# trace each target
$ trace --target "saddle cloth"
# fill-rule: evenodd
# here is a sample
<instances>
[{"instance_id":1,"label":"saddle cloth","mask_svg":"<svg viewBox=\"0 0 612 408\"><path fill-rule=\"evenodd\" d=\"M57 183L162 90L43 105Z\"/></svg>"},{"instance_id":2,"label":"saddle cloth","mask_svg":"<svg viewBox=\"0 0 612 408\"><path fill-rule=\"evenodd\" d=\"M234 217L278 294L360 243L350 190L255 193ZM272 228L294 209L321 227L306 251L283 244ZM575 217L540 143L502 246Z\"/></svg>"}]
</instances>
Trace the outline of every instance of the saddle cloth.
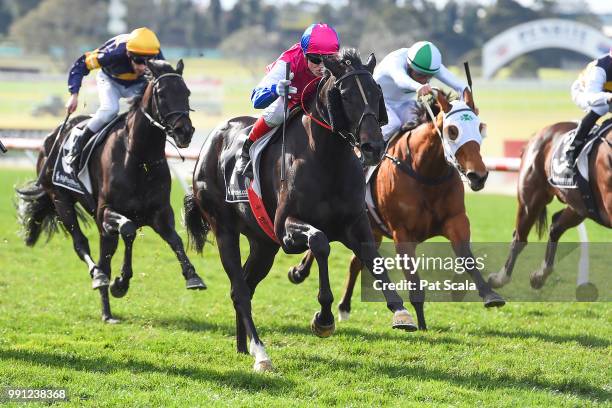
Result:
<instances>
[{"instance_id":1,"label":"saddle cloth","mask_svg":"<svg viewBox=\"0 0 612 408\"><path fill-rule=\"evenodd\" d=\"M66 160L66 156L71 150L74 143L74 136L72 132L67 135L63 141L55 162L52 180L54 184L76 192L81 194L85 194L84 187L90 195L92 190L88 164L94 149L98 146L102 144L116 123L125 119L127 112L117 116L102 129L93 136L92 136L83 149L79 156L79 170L78 175L73 175L73 170ZM86 125L89 119L86 119L74 126L81 129ZM61 138L61 135L56 136Z\"/></svg>"}]
</instances>

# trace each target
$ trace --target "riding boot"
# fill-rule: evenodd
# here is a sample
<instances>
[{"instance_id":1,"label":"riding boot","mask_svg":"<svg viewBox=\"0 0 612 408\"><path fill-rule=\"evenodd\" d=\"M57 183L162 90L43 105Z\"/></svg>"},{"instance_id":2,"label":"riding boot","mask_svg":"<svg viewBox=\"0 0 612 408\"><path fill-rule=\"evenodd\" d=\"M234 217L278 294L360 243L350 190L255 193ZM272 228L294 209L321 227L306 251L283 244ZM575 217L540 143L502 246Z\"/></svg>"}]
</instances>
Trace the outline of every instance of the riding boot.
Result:
<instances>
[{"instance_id":1,"label":"riding boot","mask_svg":"<svg viewBox=\"0 0 612 408\"><path fill-rule=\"evenodd\" d=\"M236 170L238 173L251 178L253 177L252 173L251 166L249 166L250 156L249 150L254 142L249 138L247 138L243 145L241 154L239 159L236 165Z\"/></svg>"},{"instance_id":2,"label":"riding boot","mask_svg":"<svg viewBox=\"0 0 612 408\"><path fill-rule=\"evenodd\" d=\"M586 140L590 131L601 116L590 110L585 117L581 121L576 131L573 139L566 151L566 162L568 163L568 167L573 168L575 167L577 159L582 147Z\"/></svg>"},{"instance_id":3,"label":"riding boot","mask_svg":"<svg viewBox=\"0 0 612 408\"><path fill-rule=\"evenodd\" d=\"M80 153L82 149L86 144L90 138L95 132L94 132L86 126L83 130L79 132L75 132L75 136L73 142L70 153L66 157L66 161L71 167L75 175L78 174L79 166L79 159Z\"/></svg>"}]
</instances>

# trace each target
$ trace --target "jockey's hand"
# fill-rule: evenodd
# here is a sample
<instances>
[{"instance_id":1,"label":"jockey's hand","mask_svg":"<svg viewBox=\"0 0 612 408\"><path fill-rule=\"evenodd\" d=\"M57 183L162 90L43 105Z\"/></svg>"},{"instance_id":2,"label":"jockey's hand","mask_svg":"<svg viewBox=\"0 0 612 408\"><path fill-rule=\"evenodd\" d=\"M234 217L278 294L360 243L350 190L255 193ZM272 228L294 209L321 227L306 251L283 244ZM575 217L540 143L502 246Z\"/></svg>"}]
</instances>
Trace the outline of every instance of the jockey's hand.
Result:
<instances>
[{"instance_id":1,"label":"jockey's hand","mask_svg":"<svg viewBox=\"0 0 612 408\"><path fill-rule=\"evenodd\" d=\"M418 97L427 95L432 94L432 89L430 85L428 84L422 84L417 90L417 95L420 96Z\"/></svg>"},{"instance_id":2,"label":"jockey's hand","mask_svg":"<svg viewBox=\"0 0 612 408\"><path fill-rule=\"evenodd\" d=\"M282 97L286 97L287 90L289 94L296 94L297 92L297 88L289 85L291 85L291 79L293 79L294 75L292 72L290 75L290 79L288 80L284 80L286 79L281 80L277 83L276 90L277 94Z\"/></svg>"},{"instance_id":3,"label":"jockey's hand","mask_svg":"<svg viewBox=\"0 0 612 408\"><path fill-rule=\"evenodd\" d=\"M77 109L78 105L78 94L76 93L71 95L65 106L67 111L67 113L71 114Z\"/></svg>"}]
</instances>

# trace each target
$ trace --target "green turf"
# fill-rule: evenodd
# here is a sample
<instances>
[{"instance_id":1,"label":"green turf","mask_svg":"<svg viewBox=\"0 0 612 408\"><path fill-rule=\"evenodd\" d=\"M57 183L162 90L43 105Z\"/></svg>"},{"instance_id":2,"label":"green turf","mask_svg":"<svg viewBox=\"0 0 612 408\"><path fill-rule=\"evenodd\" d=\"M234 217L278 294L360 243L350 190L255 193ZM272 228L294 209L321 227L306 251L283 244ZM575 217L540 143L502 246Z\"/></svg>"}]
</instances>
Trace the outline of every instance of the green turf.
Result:
<instances>
[{"instance_id":1,"label":"green turf","mask_svg":"<svg viewBox=\"0 0 612 408\"><path fill-rule=\"evenodd\" d=\"M210 288L203 292L186 292L177 261L168 247L148 227L139 232L134 254L134 277L127 297L112 302L114 312L123 322L115 327L100 323L98 294L92 291L85 265L78 260L67 237L55 236L49 243L26 249L17 234L12 187L33 174L0 167L0 386L67 388L71 406L326 406L581 406L610 405L612 395L611 346L611 308L609 304L543 303L509 304L498 310L485 310L481 304L427 304L429 332L406 333L390 330L391 315L382 304L354 302L351 321L339 324L333 337L321 340L310 333L309 322L318 307L316 274L299 287L289 283L285 272L300 257L280 254L268 278L259 287L254 300L254 317L276 370L263 375L252 373L252 357L235 354L233 310L229 296L229 286L214 244L207 244L204 257L189 255ZM516 202L511 197L468 195L474 240L508 240L511 233ZM330 262L331 283L337 300L340 296L349 253L333 244ZM609 232L589 224L591 239L609 241ZM178 214L183 193L176 185L173 191L173 205ZM92 227L86 231L97 254L96 233ZM112 270L118 271L122 257L120 245Z\"/></svg>"}]
</instances>

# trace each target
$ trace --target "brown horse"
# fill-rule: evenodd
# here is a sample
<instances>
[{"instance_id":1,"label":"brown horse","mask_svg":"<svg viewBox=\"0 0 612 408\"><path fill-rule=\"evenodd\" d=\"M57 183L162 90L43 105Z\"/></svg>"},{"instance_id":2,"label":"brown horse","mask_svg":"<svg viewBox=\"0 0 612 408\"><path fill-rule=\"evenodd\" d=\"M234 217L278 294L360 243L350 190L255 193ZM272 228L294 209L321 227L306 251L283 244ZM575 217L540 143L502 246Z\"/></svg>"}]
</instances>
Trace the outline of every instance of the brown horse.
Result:
<instances>
[{"instance_id":1,"label":"brown horse","mask_svg":"<svg viewBox=\"0 0 612 408\"><path fill-rule=\"evenodd\" d=\"M154 78L148 84L141 99L134 102L127 116L115 123L104 143L94 149L89 164L95 208L91 208L84 196L52 183L52 165L46 167L46 171L40 178L41 185L33 183L19 190L19 215L26 245L33 246L42 232L54 233L58 218L67 232L71 235L75 251L81 260L87 264L92 281L92 287L99 290L102 304L102 319L108 323L117 323L111 313L108 290L116 297L122 297L127 293L132 275L132 248L137 229L143 226L151 226L171 247L178 257L188 289L204 289L204 285L185 253L181 239L176 232L174 215L170 202L171 177L165 155L166 137L171 137L179 147L188 147L194 130L189 117L189 91L182 77L183 62L179 61L176 70L166 61L149 61L147 66ZM77 203L81 204L95 219L100 235L100 257L97 265L92 259L87 238L81 231L78 220ZM58 128L45 140L43 149L38 158L37 173L41 172L45 160L55 163L59 149L51 149L56 138L66 138L71 128L87 117L74 118L61 135ZM124 239L125 255L121 275L110 285L111 259L117 248L119 234Z\"/></svg>"},{"instance_id":2,"label":"brown horse","mask_svg":"<svg viewBox=\"0 0 612 408\"><path fill-rule=\"evenodd\" d=\"M470 246L470 228L464 202L464 190L461 174L469 180L470 187L475 191L483 189L488 172L480 154L481 133L484 128L476 114L471 93L466 92L466 102L450 102L442 92L437 92L437 104L432 107L438 111L435 124L420 111L421 125L411 130L402 131L392 139L385 158L371 182L372 198L383 225L375 221L370 212L370 219L377 244L385 236L393 239L398 254L414 257L417 244L435 236L443 236L449 240L457 257L473 258ZM345 291L339 306L340 320L348 319L351 306L351 299L356 281L363 264L353 256L345 286ZM477 268L467 271L475 282L486 307L502 306L505 302L483 279ZM313 260L312 254L307 253L300 264L289 271L289 279L294 283L300 283L307 277ZM424 293L419 290L410 290L410 300L413 305L424 302ZM422 307L415 307L419 329L427 329ZM418 282L418 274L404 271L407 279ZM443 129L441 139L436 129Z\"/></svg>"},{"instance_id":3,"label":"brown horse","mask_svg":"<svg viewBox=\"0 0 612 408\"><path fill-rule=\"evenodd\" d=\"M517 258L527 243L529 233L534 224L541 238L547 222L547 206L555 196L567 206L553 215L549 233L545 259L541 267L530 275L530 284L535 289L541 288L553 270L554 261L558 240L567 229L577 226L586 218L590 218L608 228L612 228L612 130L608 131L601 142L596 146L589 159L589 180L598 212L595 217L589 214L578 189L566 189L553 187L549 182L550 174L550 163L555 140L577 126L575 122L560 122L542 129L531 139L523 152L518 181L518 208L509 257L501 271L490 275L489 281L493 287L501 287L509 282Z\"/></svg>"}]
</instances>

